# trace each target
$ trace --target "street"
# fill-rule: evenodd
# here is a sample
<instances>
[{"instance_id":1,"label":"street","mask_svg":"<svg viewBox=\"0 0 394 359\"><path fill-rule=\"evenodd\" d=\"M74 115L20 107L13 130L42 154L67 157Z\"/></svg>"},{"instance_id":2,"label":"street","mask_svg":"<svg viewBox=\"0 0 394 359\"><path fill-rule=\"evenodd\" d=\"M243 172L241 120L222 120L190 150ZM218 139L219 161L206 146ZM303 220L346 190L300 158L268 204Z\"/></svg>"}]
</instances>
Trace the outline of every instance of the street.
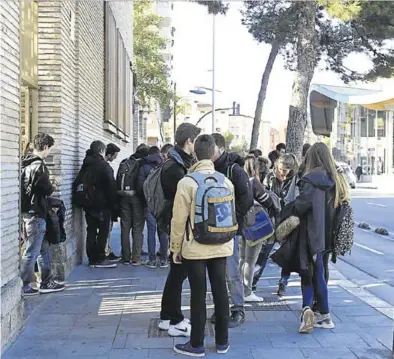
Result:
<instances>
[{"instance_id":1,"label":"street","mask_svg":"<svg viewBox=\"0 0 394 359\"><path fill-rule=\"evenodd\" d=\"M352 204L355 214L355 221L368 223L372 229L379 227L389 230L390 236L382 236L377 234L370 230L355 229L355 242L351 254L344 257L339 260L336 266L347 278L354 281L381 299L394 306L394 198L394 193L389 193L379 192L375 190L356 190L352 192Z\"/></svg>"}]
</instances>

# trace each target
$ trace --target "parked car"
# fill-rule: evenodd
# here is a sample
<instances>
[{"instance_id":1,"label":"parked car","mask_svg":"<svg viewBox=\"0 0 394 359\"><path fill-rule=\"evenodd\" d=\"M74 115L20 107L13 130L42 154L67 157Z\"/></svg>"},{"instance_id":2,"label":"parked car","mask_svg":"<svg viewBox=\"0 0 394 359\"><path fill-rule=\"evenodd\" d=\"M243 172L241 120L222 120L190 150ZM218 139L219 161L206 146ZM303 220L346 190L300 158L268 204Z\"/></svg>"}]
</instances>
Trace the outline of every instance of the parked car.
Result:
<instances>
[{"instance_id":1,"label":"parked car","mask_svg":"<svg viewBox=\"0 0 394 359\"><path fill-rule=\"evenodd\" d=\"M342 162L338 162L336 166L340 166L343 170L345 176L349 185L352 189L355 189L356 187L356 177L351 168L347 163Z\"/></svg>"}]
</instances>

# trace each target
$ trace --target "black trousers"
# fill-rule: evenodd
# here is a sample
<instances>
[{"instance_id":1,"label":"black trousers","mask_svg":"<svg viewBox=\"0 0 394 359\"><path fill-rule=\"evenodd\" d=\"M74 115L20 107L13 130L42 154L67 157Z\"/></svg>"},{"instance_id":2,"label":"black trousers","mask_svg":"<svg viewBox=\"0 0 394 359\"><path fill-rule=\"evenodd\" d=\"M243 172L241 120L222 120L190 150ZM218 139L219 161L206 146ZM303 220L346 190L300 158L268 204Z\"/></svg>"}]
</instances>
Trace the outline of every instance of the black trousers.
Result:
<instances>
[{"instance_id":1,"label":"black trousers","mask_svg":"<svg viewBox=\"0 0 394 359\"><path fill-rule=\"evenodd\" d=\"M145 216L146 210L142 201L137 195L130 197L122 197L120 201L121 247L121 254L123 259L127 261L131 260L136 261L140 260L143 243L143 232L145 224L146 214ZM132 230L132 250L130 247L130 230Z\"/></svg>"},{"instance_id":2,"label":"black trousers","mask_svg":"<svg viewBox=\"0 0 394 359\"><path fill-rule=\"evenodd\" d=\"M216 344L220 345L224 345L228 343L228 338L229 302L226 283L226 258L216 258L204 260L184 260L188 273L191 291L191 343L192 347L204 347L204 336L206 320L206 294L207 290L206 277L206 270L208 272L214 303L216 317L215 330L215 336Z\"/></svg>"},{"instance_id":3,"label":"black trousers","mask_svg":"<svg viewBox=\"0 0 394 359\"><path fill-rule=\"evenodd\" d=\"M105 249L110 229L111 215L109 211L91 211L85 212L85 216L87 225L87 233L86 250L88 258L90 263L94 263L105 259Z\"/></svg>"},{"instance_id":4,"label":"black trousers","mask_svg":"<svg viewBox=\"0 0 394 359\"><path fill-rule=\"evenodd\" d=\"M161 320L170 320L170 324L173 325L177 324L183 321L184 317L181 310L182 288L184 280L187 278L187 271L184 263L178 264L173 263L172 254L170 256L170 269L163 292L161 307L161 311L160 316Z\"/></svg>"}]
</instances>

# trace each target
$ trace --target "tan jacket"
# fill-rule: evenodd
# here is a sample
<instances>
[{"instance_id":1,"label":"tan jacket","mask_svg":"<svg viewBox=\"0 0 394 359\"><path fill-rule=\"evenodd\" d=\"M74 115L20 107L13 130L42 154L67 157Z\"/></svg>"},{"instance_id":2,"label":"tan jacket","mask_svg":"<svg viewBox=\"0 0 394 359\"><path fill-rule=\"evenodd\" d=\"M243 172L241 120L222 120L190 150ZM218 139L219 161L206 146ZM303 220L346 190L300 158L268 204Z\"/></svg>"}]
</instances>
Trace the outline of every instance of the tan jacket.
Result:
<instances>
[{"instance_id":1,"label":"tan jacket","mask_svg":"<svg viewBox=\"0 0 394 359\"><path fill-rule=\"evenodd\" d=\"M181 253L183 258L191 260L227 257L233 255L233 239L225 244L211 245L207 245L201 244L194 240L192 230L189 231L189 241L186 237L186 225L189 215L191 226L194 223L195 199L198 187L197 183L191 178L185 176L178 184L177 190L174 202L173 212L173 216L171 224L171 229L170 248L172 253ZM215 172L213 162L209 160L203 160L196 163L189 171L189 173L196 172L200 172L206 174L211 174ZM229 188L234 196L234 188L231 182L225 177L225 186Z\"/></svg>"}]
</instances>

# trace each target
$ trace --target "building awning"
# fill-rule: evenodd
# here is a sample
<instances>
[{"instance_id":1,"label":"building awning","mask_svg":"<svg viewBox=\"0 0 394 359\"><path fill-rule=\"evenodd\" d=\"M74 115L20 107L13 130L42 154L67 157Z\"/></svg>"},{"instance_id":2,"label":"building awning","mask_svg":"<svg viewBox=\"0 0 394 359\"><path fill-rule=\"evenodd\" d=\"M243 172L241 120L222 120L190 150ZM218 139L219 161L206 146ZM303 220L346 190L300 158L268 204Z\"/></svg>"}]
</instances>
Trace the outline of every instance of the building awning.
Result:
<instances>
[{"instance_id":1,"label":"building awning","mask_svg":"<svg viewBox=\"0 0 394 359\"><path fill-rule=\"evenodd\" d=\"M340 86L336 86L320 84L312 84L310 91L315 91L329 98L339 102L356 105L361 105L367 108L377 110L390 110L394 109L394 90L386 91L375 90Z\"/></svg>"}]
</instances>

